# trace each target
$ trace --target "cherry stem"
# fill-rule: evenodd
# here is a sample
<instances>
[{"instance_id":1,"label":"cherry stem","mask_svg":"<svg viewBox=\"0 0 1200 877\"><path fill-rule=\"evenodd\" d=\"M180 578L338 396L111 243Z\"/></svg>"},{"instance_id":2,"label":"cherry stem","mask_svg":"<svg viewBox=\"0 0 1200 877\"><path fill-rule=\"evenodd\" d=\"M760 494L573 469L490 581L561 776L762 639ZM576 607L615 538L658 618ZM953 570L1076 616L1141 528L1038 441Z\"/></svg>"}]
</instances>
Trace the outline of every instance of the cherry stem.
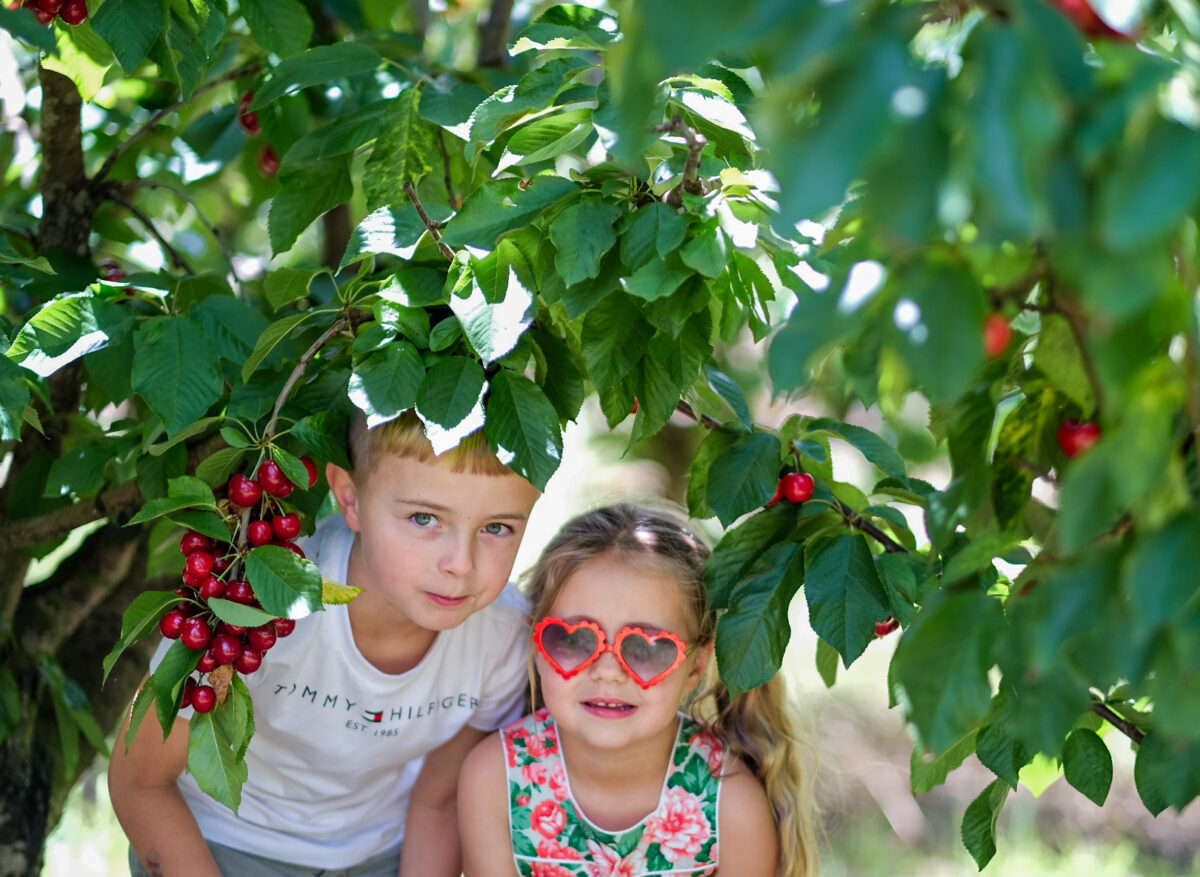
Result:
<instances>
[{"instance_id":1,"label":"cherry stem","mask_svg":"<svg viewBox=\"0 0 1200 877\"><path fill-rule=\"evenodd\" d=\"M448 260L453 261L455 257L454 250L442 241L439 230L441 226L433 221L424 208L411 181L404 181L403 186L405 192L414 206L440 251Z\"/></svg>"},{"instance_id":2,"label":"cherry stem","mask_svg":"<svg viewBox=\"0 0 1200 877\"><path fill-rule=\"evenodd\" d=\"M157 125L163 118L193 101L201 95L221 84L258 72L263 66L257 62L240 67L201 86L192 92L188 97L161 109L152 116L148 121L114 149L94 177L93 182L98 183L106 179L121 156L138 140Z\"/></svg>"}]
</instances>

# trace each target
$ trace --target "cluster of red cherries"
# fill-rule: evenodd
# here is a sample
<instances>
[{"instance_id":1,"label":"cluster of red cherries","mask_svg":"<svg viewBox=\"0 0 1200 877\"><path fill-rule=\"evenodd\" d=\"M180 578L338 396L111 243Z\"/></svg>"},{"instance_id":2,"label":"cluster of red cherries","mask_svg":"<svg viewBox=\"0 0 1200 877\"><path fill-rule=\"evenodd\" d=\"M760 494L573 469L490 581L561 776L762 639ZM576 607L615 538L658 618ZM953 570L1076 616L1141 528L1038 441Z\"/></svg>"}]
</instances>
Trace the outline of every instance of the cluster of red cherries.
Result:
<instances>
[{"instance_id":1,"label":"cluster of red cherries","mask_svg":"<svg viewBox=\"0 0 1200 877\"><path fill-rule=\"evenodd\" d=\"M164 637L179 640L188 648L202 653L196 668L201 679L221 666L230 666L242 675L258 671L266 652L295 629L294 619L276 618L258 627L246 627L219 620L208 606L208 599L222 598L235 603L262 608L249 582L239 576L246 546L278 545L304 557L304 551L292 541L302 533L299 514L284 511L279 501L287 498L296 487L274 460L266 460L259 468L255 479L240 473L233 475L225 487L235 534L242 527L242 510L251 510L251 519L245 523L244 538L233 543L220 542L190 529L180 540L180 551L185 557L181 586L175 589L182 601L161 618L159 628ZM186 681L181 704L203 714L212 711L218 700L215 688L190 676ZM303 457L310 488L317 482L317 469L311 458Z\"/></svg>"},{"instance_id":2,"label":"cluster of red cherries","mask_svg":"<svg viewBox=\"0 0 1200 877\"><path fill-rule=\"evenodd\" d=\"M18 0L10 4L10 9L29 8L41 23L47 25L51 24L56 17L62 19L67 25L78 25L87 20L89 14L85 0L39 0Z\"/></svg>"},{"instance_id":3,"label":"cluster of red cherries","mask_svg":"<svg viewBox=\"0 0 1200 877\"><path fill-rule=\"evenodd\" d=\"M241 97L239 103L239 124L247 135L253 137L261 133L262 129L257 112L250 109L254 96L254 91L247 91ZM271 144L267 143L259 152L257 162L260 169L265 176L274 176L278 171L281 160Z\"/></svg>"}]
</instances>

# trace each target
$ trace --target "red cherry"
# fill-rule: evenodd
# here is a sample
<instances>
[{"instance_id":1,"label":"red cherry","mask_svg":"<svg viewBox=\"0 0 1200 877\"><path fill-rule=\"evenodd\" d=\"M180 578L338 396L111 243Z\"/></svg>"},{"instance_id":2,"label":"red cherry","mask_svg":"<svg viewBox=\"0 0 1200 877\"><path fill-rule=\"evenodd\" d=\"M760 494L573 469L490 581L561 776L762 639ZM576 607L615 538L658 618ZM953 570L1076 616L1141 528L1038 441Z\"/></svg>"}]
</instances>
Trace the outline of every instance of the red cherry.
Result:
<instances>
[{"instance_id":1,"label":"red cherry","mask_svg":"<svg viewBox=\"0 0 1200 877\"><path fill-rule=\"evenodd\" d=\"M199 659L196 669L203 674L209 673L216 669L219 665L211 653L211 651L206 651Z\"/></svg>"},{"instance_id":2,"label":"red cherry","mask_svg":"<svg viewBox=\"0 0 1200 877\"><path fill-rule=\"evenodd\" d=\"M241 653L242 647L241 638L228 633L218 633L213 638L208 652L216 661L220 665L232 664Z\"/></svg>"},{"instance_id":3,"label":"red cherry","mask_svg":"<svg viewBox=\"0 0 1200 877\"><path fill-rule=\"evenodd\" d=\"M260 133L262 129L256 111L250 110L250 106L253 100L254 94L253 90L243 94L239 103L239 122L244 131L250 136L254 136Z\"/></svg>"},{"instance_id":4,"label":"red cherry","mask_svg":"<svg viewBox=\"0 0 1200 877\"><path fill-rule=\"evenodd\" d=\"M225 572L232 564L234 558L228 554L231 546L225 545L217 546L217 551L222 552L221 556L217 556L214 561L213 572L218 575Z\"/></svg>"},{"instance_id":5,"label":"red cherry","mask_svg":"<svg viewBox=\"0 0 1200 877\"><path fill-rule=\"evenodd\" d=\"M188 677L185 681L181 704L181 708L186 708L191 705L194 693L198 685L193 677Z\"/></svg>"},{"instance_id":6,"label":"red cherry","mask_svg":"<svg viewBox=\"0 0 1200 877\"><path fill-rule=\"evenodd\" d=\"M60 10L59 14L63 21L69 25L78 25L83 23L88 17L88 11L85 0L67 0Z\"/></svg>"},{"instance_id":7,"label":"red cherry","mask_svg":"<svg viewBox=\"0 0 1200 877\"><path fill-rule=\"evenodd\" d=\"M276 643L278 636L277 632L272 624L266 624L252 629L246 634L247 643L250 647L260 652L265 652L271 649Z\"/></svg>"},{"instance_id":8,"label":"red cherry","mask_svg":"<svg viewBox=\"0 0 1200 877\"><path fill-rule=\"evenodd\" d=\"M631 415L637 415L639 408L639 401L637 397L635 397L633 406L631 410Z\"/></svg>"},{"instance_id":9,"label":"red cherry","mask_svg":"<svg viewBox=\"0 0 1200 877\"><path fill-rule=\"evenodd\" d=\"M242 580L235 580L227 583L225 598L233 602L245 605L252 605L256 599L251 586L248 581Z\"/></svg>"},{"instance_id":10,"label":"red cherry","mask_svg":"<svg viewBox=\"0 0 1200 877\"><path fill-rule=\"evenodd\" d=\"M271 145L267 144L259 153L257 161L260 171L267 176L274 176L278 171L280 164L280 160L277 154Z\"/></svg>"},{"instance_id":11,"label":"red cherry","mask_svg":"<svg viewBox=\"0 0 1200 877\"><path fill-rule=\"evenodd\" d=\"M261 498L261 488L259 483L238 472L228 481L227 493L231 502L242 507L250 507L258 503Z\"/></svg>"},{"instance_id":12,"label":"red cherry","mask_svg":"<svg viewBox=\"0 0 1200 877\"><path fill-rule=\"evenodd\" d=\"M225 592L225 583L215 576L211 575L204 580L198 589L199 596L205 600L222 597Z\"/></svg>"},{"instance_id":13,"label":"red cherry","mask_svg":"<svg viewBox=\"0 0 1200 877\"><path fill-rule=\"evenodd\" d=\"M181 628L186 618L183 612L178 609L173 609L165 614L160 620L159 625L160 631L164 637L172 639L180 638Z\"/></svg>"},{"instance_id":14,"label":"red cherry","mask_svg":"<svg viewBox=\"0 0 1200 877\"><path fill-rule=\"evenodd\" d=\"M189 529L181 539L180 544L180 550L182 554L189 555L195 552L200 551L210 552L213 546L212 540L208 537Z\"/></svg>"},{"instance_id":15,"label":"red cherry","mask_svg":"<svg viewBox=\"0 0 1200 877\"><path fill-rule=\"evenodd\" d=\"M875 632L877 637L884 637L900 627L899 622L890 616L883 621L875 623Z\"/></svg>"},{"instance_id":16,"label":"red cherry","mask_svg":"<svg viewBox=\"0 0 1200 877\"><path fill-rule=\"evenodd\" d=\"M188 574L202 583L212 571L215 558L206 551L197 551L187 555L185 562L185 569Z\"/></svg>"},{"instance_id":17,"label":"red cherry","mask_svg":"<svg viewBox=\"0 0 1200 877\"><path fill-rule=\"evenodd\" d=\"M219 632L233 635L240 638L242 634L246 633L248 629L247 627L226 622L221 622L218 628Z\"/></svg>"},{"instance_id":18,"label":"red cherry","mask_svg":"<svg viewBox=\"0 0 1200 877\"><path fill-rule=\"evenodd\" d=\"M275 541L271 544L285 548L302 558L306 557L305 552L297 545L293 542L284 540L286 541Z\"/></svg>"},{"instance_id":19,"label":"red cherry","mask_svg":"<svg viewBox=\"0 0 1200 877\"><path fill-rule=\"evenodd\" d=\"M1008 348L1012 335L1012 329L1007 319L999 313L993 313L986 318L983 331L984 339L984 348L987 356L993 358L999 356Z\"/></svg>"},{"instance_id":20,"label":"red cherry","mask_svg":"<svg viewBox=\"0 0 1200 877\"><path fill-rule=\"evenodd\" d=\"M243 674L250 674L256 671L261 665L263 658L262 653L248 646L241 649L240 654L234 662L234 666L237 671Z\"/></svg>"},{"instance_id":21,"label":"red cherry","mask_svg":"<svg viewBox=\"0 0 1200 877\"><path fill-rule=\"evenodd\" d=\"M182 624L179 639L190 649L198 651L207 647L212 637L212 632L207 622L202 618L193 616L185 619Z\"/></svg>"},{"instance_id":22,"label":"red cherry","mask_svg":"<svg viewBox=\"0 0 1200 877\"><path fill-rule=\"evenodd\" d=\"M181 578L185 585L196 590L203 584L205 577L200 577L192 575L187 569L185 563L185 567L182 573Z\"/></svg>"},{"instance_id":23,"label":"red cherry","mask_svg":"<svg viewBox=\"0 0 1200 877\"><path fill-rule=\"evenodd\" d=\"M1078 29L1087 36L1098 37L1115 37L1124 39L1128 36L1113 28L1099 16L1087 0L1055 0L1055 4L1073 21Z\"/></svg>"},{"instance_id":24,"label":"red cherry","mask_svg":"<svg viewBox=\"0 0 1200 877\"><path fill-rule=\"evenodd\" d=\"M258 480L263 490L278 497L283 498L290 494L295 485L284 474L281 468L274 460L268 460L263 463L258 472Z\"/></svg>"},{"instance_id":25,"label":"red cherry","mask_svg":"<svg viewBox=\"0 0 1200 877\"><path fill-rule=\"evenodd\" d=\"M781 478L777 484L776 491L770 500L766 504L767 507L772 506L780 501L783 497L783 481Z\"/></svg>"},{"instance_id":26,"label":"red cherry","mask_svg":"<svg viewBox=\"0 0 1200 877\"><path fill-rule=\"evenodd\" d=\"M311 488L316 485L318 478L318 470L316 465L312 459L306 456L300 458L308 473L308 487Z\"/></svg>"},{"instance_id":27,"label":"red cherry","mask_svg":"<svg viewBox=\"0 0 1200 877\"><path fill-rule=\"evenodd\" d=\"M281 638L289 636L294 631L296 624L296 620L289 618L276 618L271 623L278 637Z\"/></svg>"},{"instance_id":28,"label":"red cherry","mask_svg":"<svg viewBox=\"0 0 1200 877\"><path fill-rule=\"evenodd\" d=\"M64 0L35 0L30 5L35 8L39 8L45 12L57 14L63 5Z\"/></svg>"},{"instance_id":29,"label":"red cherry","mask_svg":"<svg viewBox=\"0 0 1200 877\"><path fill-rule=\"evenodd\" d=\"M1057 438L1059 446L1067 457L1073 459L1089 449L1101 436L1100 426L1094 422L1080 422L1074 419L1067 419L1060 424L1057 430Z\"/></svg>"},{"instance_id":30,"label":"red cherry","mask_svg":"<svg viewBox=\"0 0 1200 877\"><path fill-rule=\"evenodd\" d=\"M247 527L247 538L252 545L257 547L271 542L274 537L274 533L272 524L264 520L256 520L250 522Z\"/></svg>"},{"instance_id":31,"label":"red cherry","mask_svg":"<svg viewBox=\"0 0 1200 877\"><path fill-rule=\"evenodd\" d=\"M301 520L298 514L294 513L291 513L274 517L271 523L275 535L279 540L288 541L295 539L301 533Z\"/></svg>"},{"instance_id":32,"label":"red cherry","mask_svg":"<svg viewBox=\"0 0 1200 877\"><path fill-rule=\"evenodd\" d=\"M48 12L38 7L35 6L31 8L39 22L45 25L50 25L57 16L55 12Z\"/></svg>"},{"instance_id":33,"label":"red cherry","mask_svg":"<svg viewBox=\"0 0 1200 877\"><path fill-rule=\"evenodd\" d=\"M813 476L807 473L789 473L781 479L780 484L784 498L794 503L802 503L812 496L815 485Z\"/></svg>"},{"instance_id":34,"label":"red cherry","mask_svg":"<svg viewBox=\"0 0 1200 877\"><path fill-rule=\"evenodd\" d=\"M216 705L216 695L214 690L210 685L198 685L192 695L192 706L195 712L203 714L212 711Z\"/></svg>"}]
</instances>

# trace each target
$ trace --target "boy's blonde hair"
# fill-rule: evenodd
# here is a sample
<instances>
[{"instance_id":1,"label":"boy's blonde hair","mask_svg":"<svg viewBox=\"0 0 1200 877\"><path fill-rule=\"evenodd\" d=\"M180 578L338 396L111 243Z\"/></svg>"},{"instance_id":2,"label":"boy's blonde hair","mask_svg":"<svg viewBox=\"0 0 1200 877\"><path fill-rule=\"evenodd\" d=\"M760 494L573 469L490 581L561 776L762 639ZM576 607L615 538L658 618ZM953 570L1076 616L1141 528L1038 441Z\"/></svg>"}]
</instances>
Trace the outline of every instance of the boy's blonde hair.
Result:
<instances>
[{"instance_id":1,"label":"boy's blonde hair","mask_svg":"<svg viewBox=\"0 0 1200 877\"><path fill-rule=\"evenodd\" d=\"M691 697L687 708L695 720L712 731L759 779L773 808L780 845L779 877L815 877L819 869L815 791L812 773L802 765L801 753L812 749L802 741L789 711L785 682L778 674L767 684L733 698L717 676L715 660L710 662L706 675ZM688 527L685 517L673 511L623 502L585 513L569 521L547 546L528 576L526 592L531 604L531 618L536 621L546 616L569 576L591 559L608 555L637 564L643 564L671 575L679 584L690 629L682 632L689 641L701 639L711 642L715 638L717 615L709 606L704 567L711 551ZM541 705L531 649L530 668L534 707Z\"/></svg>"},{"instance_id":2,"label":"boy's blonde hair","mask_svg":"<svg viewBox=\"0 0 1200 877\"><path fill-rule=\"evenodd\" d=\"M490 446L482 428L467 436L455 447L438 457L426 435L423 422L413 409L409 409L398 417L372 428L368 428L365 415L359 411L351 424L348 439L348 453L356 478L370 475L381 457L392 455L424 462L440 459L448 460L452 471L492 476L517 474L499 460Z\"/></svg>"}]
</instances>

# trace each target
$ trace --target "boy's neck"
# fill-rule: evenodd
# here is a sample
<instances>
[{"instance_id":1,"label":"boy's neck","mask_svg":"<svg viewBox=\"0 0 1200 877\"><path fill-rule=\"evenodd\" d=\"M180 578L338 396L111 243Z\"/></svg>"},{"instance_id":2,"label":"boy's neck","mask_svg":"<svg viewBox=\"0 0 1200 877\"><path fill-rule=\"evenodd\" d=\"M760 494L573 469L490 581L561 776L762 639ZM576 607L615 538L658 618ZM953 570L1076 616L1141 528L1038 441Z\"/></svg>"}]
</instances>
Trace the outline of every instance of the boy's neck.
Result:
<instances>
[{"instance_id":1,"label":"boy's neck","mask_svg":"<svg viewBox=\"0 0 1200 877\"><path fill-rule=\"evenodd\" d=\"M421 627L406 618L401 618L393 608L375 606L378 601L369 590L360 594L348 606L352 636L358 649L365 659L382 672L395 675L409 671L421 661L435 642L438 632Z\"/></svg>"}]
</instances>

